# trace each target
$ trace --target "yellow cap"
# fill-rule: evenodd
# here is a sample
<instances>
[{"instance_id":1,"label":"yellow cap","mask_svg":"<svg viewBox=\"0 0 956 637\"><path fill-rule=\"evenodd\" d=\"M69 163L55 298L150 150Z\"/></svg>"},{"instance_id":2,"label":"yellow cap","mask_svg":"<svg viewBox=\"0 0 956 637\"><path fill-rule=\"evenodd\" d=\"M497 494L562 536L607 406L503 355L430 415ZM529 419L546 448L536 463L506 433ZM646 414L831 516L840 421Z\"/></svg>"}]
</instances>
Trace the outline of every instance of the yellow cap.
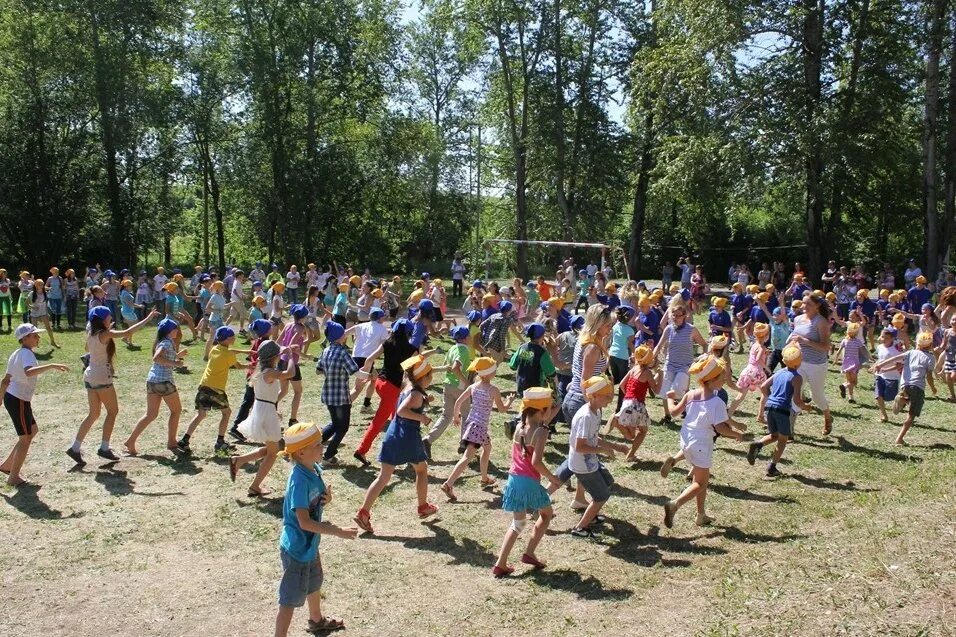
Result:
<instances>
[{"instance_id":1,"label":"yellow cap","mask_svg":"<svg viewBox=\"0 0 956 637\"><path fill-rule=\"evenodd\" d=\"M258 306L263 306L266 304L266 300L263 296L259 295L256 295L252 300L253 305Z\"/></svg>"},{"instance_id":2,"label":"yellow cap","mask_svg":"<svg viewBox=\"0 0 956 637\"><path fill-rule=\"evenodd\" d=\"M384 295L383 291L379 288L377 288L372 291L371 295L375 298L380 298Z\"/></svg>"},{"instance_id":3,"label":"yellow cap","mask_svg":"<svg viewBox=\"0 0 956 637\"><path fill-rule=\"evenodd\" d=\"M346 292L350 289L348 283L342 283L338 285L338 290L341 292Z\"/></svg>"},{"instance_id":4,"label":"yellow cap","mask_svg":"<svg viewBox=\"0 0 956 637\"><path fill-rule=\"evenodd\" d=\"M724 335L718 335L711 338L709 346L709 351L712 352L717 349L722 349L726 348L729 343L728 337Z\"/></svg>"},{"instance_id":5,"label":"yellow cap","mask_svg":"<svg viewBox=\"0 0 956 637\"><path fill-rule=\"evenodd\" d=\"M349 281L352 285L356 287L360 286L362 282L361 277L357 275L352 275L354 276L350 277Z\"/></svg>"},{"instance_id":6,"label":"yellow cap","mask_svg":"<svg viewBox=\"0 0 956 637\"><path fill-rule=\"evenodd\" d=\"M646 345L640 345L633 351L633 356L636 363L642 366L649 366L654 360L653 349Z\"/></svg>"},{"instance_id":7,"label":"yellow cap","mask_svg":"<svg viewBox=\"0 0 956 637\"><path fill-rule=\"evenodd\" d=\"M933 334L930 332L924 331L918 333L916 339L917 347L924 349L932 347L933 343Z\"/></svg>"},{"instance_id":8,"label":"yellow cap","mask_svg":"<svg viewBox=\"0 0 956 637\"><path fill-rule=\"evenodd\" d=\"M497 364L493 358L487 357L478 357L468 366L468 371L474 372L479 376L483 377L493 375L497 368Z\"/></svg>"},{"instance_id":9,"label":"yellow cap","mask_svg":"<svg viewBox=\"0 0 956 637\"><path fill-rule=\"evenodd\" d=\"M550 388L544 387L529 387L522 393L521 410L530 409L537 409L542 410L550 408L553 403L552 392Z\"/></svg>"},{"instance_id":10,"label":"yellow cap","mask_svg":"<svg viewBox=\"0 0 956 637\"><path fill-rule=\"evenodd\" d=\"M898 329L900 329L905 326L906 318L904 314L898 312L892 317L891 321L892 325Z\"/></svg>"},{"instance_id":11,"label":"yellow cap","mask_svg":"<svg viewBox=\"0 0 956 637\"><path fill-rule=\"evenodd\" d=\"M423 378L432 372L432 368L427 359L420 355L416 355L404 360L401 364L402 369L413 379L416 380Z\"/></svg>"},{"instance_id":12,"label":"yellow cap","mask_svg":"<svg viewBox=\"0 0 956 637\"><path fill-rule=\"evenodd\" d=\"M281 453L287 456L322 441L322 432L314 423L297 423L288 428L283 435L283 439L285 443L284 449Z\"/></svg>"},{"instance_id":13,"label":"yellow cap","mask_svg":"<svg viewBox=\"0 0 956 637\"><path fill-rule=\"evenodd\" d=\"M794 345L790 345L785 347L782 353L783 360L787 367L794 369L800 366L802 362L802 352L800 348Z\"/></svg>"},{"instance_id":14,"label":"yellow cap","mask_svg":"<svg viewBox=\"0 0 956 637\"><path fill-rule=\"evenodd\" d=\"M770 332L770 328L768 324L764 323L757 323L754 327L753 332L755 337L761 341L766 339Z\"/></svg>"},{"instance_id":15,"label":"yellow cap","mask_svg":"<svg viewBox=\"0 0 956 637\"><path fill-rule=\"evenodd\" d=\"M725 363L721 358L708 354L698 358L691 366L689 370L690 375L697 379L698 382L702 384L710 381L716 378L722 374L725 368Z\"/></svg>"},{"instance_id":16,"label":"yellow cap","mask_svg":"<svg viewBox=\"0 0 956 637\"><path fill-rule=\"evenodd\" d=\"M286 288L285 284L280 281L276 281L273 285L272 289L276 292L280 293L281 294Z\"/></svg>"},{"instance_id":17,"label":"yellow cap","mask_svg":"<svg viewBox=\"0 0 956 637\"><path fill-rule=\"evenodd\" d=\"M610 382L606 376L592 376L581 383L586 397L605 394L610 395L614 393L614 387L612 382Z\"/></svg>"},{"instance_id":18,"label":"yellow cap","mask_svg":"<svg viewBox=\"0 0 956 637\"><path fill-rule=\"evenodd\" d=\"M711 300L711 304L719 309L722 309L726 307L728 302L726 298L718 296L714 296Z\"/></svg>"},{"instance_id":19,"label":"yellow cap","mask_svg":"<svg viewBox=\"0 0 956 637\"><path fill-rule=\"evenodd\" d=\"M609 282L605 287L605 291L612 293L616 292L617 288L616 284L612 282Z\"/></svg>"},{"instance_id":20,"label":"yellow cap","mask_svg":"<svg viewBox=\"0 0 956 637\"><path fill-rule=\"evenodd\" d=\"M179 286L175 283L171 282L164 285L163 288L166 292L173 293L179 291Z\"/></svg>"}]
</instances>

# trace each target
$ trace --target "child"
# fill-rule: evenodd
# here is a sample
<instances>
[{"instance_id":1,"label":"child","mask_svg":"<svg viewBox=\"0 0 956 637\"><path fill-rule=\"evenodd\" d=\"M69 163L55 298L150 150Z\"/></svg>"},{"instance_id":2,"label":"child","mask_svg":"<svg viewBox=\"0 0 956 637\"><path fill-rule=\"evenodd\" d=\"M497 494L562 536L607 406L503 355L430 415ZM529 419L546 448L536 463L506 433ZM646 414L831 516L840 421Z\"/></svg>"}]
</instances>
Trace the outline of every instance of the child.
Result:
<instances>
[{"instance_id":1,"label":"child","mask_svg":"<svg viewBox=\"0 0 956 637\"><path fill-rule=\"evenodd\" d=\"M766 323L756 323L753 328L754 342L751 346L748 363L739 377L737 382L738 396L734 399L729 408L729 418L733 416L747 395L751 390L758 391L760 387L767 377L766 370L766 362L769 353L766 346L770 332L770 326ZM758 410L758 422L763 422L762 415Z\"/></svg>"},{"instance_id":2,"label":"child","mask_svg":"<svg viewBox=\"0 0 956 637\"><path fill-rule=\"evenodd\" d=\"M553 381L556 370L551 356L544 346L543 341L546 331L544 326L539 323L531 323L524 330L529 342L521 345L512 356L509 362L509 366L516 371L517 392L523 394L524 390L534 386L543 386Z\"/></svg>"},{"instance_id":3,"label":"child","mask_svg":"<svg viewBox=\"0 0 956 637\"><path fill-rule=\"evenodd\" d=\"M173 370L183 366L183 361L188 352L177 348L182 336L179 324L168 318L159 322L153 348L152 364L149 370L146 381L146 413L138 421L129 437L124 444L127 455L138 456L136 445L139 437L150 423L157 418L161 402L165 402L169 410L169 416L167 430L167 450L178 451L176 439L180 415L182 410L181 402L175 382Z\"/></svg>"},{"instance_id":4,"label":"child","mask_svg":"<svg viewBox=\"0 0 956 637\"><path fill-rule=\"evenodd\" d=\"M636 329L630 325L636 313L630 305L620 305L616 310L617 321L613 326L611 333L611 343L608 351L609 355L609 363L612 379L616 385L620 385L630 369L630 362L635 343ZM618 393L616 410L620 410L623 399L623 388Z\"/></svg>"},{"instance_id":5,"label":"child","mask_svg":"<svg viewBox=\"0 0 956 637\"><path fill-rule=\"evenodd\" d=\"M340 325L344 328L346 327L348 307L348 298L347 294L349 290L349 283L341 283L338 287L338 293L333 303L332 320Z\"/></svg>"},{"instance_id":6,"label":"child","mask_svg":"<svg viewBox=\"0 0 956 637\"><path fill-rule=\"evenodd\" d=\"M0 471L7 474L6 484L15 487L30 485L29 481L23 478L20 473L33 439L39 431L33 414L31 402L35 392L37 376L51 370L68 371L68 367L61 364L53 364L39 365L33 351L39 344L41 330L29 323L23 323L16 328L14 335L21 346L9 356L6 372L0 384L4 405L12 419L17 441L9 455L0 467Z\"/></svg>"},{"instance_id":7,"label":"child","mask_svg":"<svg viewBox=\"0 0 956 637\"><path fill-rule=\"evenodd\" d=\"M211 334L215 334L219 328L225 326L225 319L226 301L223 295L224 283L219 280L215 280L210 286L211 295L205 309L207 317L207 323ZM214 339L210 338L206 344L203 360L208 361L213 344Z\"/></svg>"},{"instance_id":8,"label":"child","mask_svg":"<svg viewBox=\"0 0 956 637\"><path fill-rule=\"evenodd\" d=\"M573 415L570 429L568 457L559 469L557 484L565 482L570 473L576 477L580 486L592 498L571 533L572 537L593 538L595 534L591 526L604 522L603 517L598 514L610 496L609 486L614 482L610 474L599 461L598 454L603 453L613 458L615 451L626 453L629 446L603 441L599 435L601 424L601 410L609 405L614 395L614 384L604 376L593 376L582 381L582 389L586 402Z\"/></svg>"},{"instance_id":9,"label":"child","mask_svg":"<svg viewBox=\"0 0 956 637\"><path fill-rule=\"evenodd\" d=\"M726 335L729 339L733 334L732 319L730 313L726 311L728 300L723 297L714 296L711 300L712 307L708 318L708 322L710 326L710 336Z\"/></svg>"},{"instance_id":10,"label":"child","mask_svg":"<svg viewBox=\"0 0 956 637\"><path fill-rule=\"evenodd\" d=\"M454 419L455 425L461 427L462 421L461 414L467 401L471 400L471 407L462 427L462 441L458 451L463 454L449 476L440 487L450 502L456 502L457 498L453 489L455 483L474 457L479 448L482 452L479 460L480 474L480 484L485 488L492 488L498 483L488 475L488 470L491 452L490 421L492 409L496 408L500 412L507 412L513 400L513 396L507 405L503 402L500 391L491 383L497 368L496 360L488 357L479 357L472 362L467 371L477 374L477 381L465 389L455 404Z\"/></svg>"},{"instance_id":11,"label":"child","mask_svg":"<svg viewBox=\"0 0 956 637\"><path fill-rule=\"evenodd\" d=\"M659 392L662 378L660 371L654 369L656 361L653 355L653 351L648 345L640 345L634 352L633 357L634 365L625 376L620 385L623 398L621 407L608 423L608 432L616 427L632 444L625 457L625 461L633 461L637 451L645 439L651 420L645 405L648 389L655 393Z\"/></svg>"},{"instance_id":12,"label":"child","mask_svg":"<svg viewBox=\"0 0 956 637\"><path fill-rule=\"evenodd\" d=\"M297 417L302 395L302 377L299 365L300 352L307 339L307 330L305 323L308 316L308 309L305 305L295 304L290 307L290 315L293 321L283 329L277 343L284 349L278 367L279 371L292 370L292 375L283 375L280 379L281 389L276 402L281 402L291 385L293 393L290 411L289 426L298 423Z\"/></svg>"},{"instance_id":13,"label":"child","mask_svg":"<svg viewBox=\"0 0 956 637\"><path fill-rule=\"evenodd\" d=\"M712 355L708 355L697 360L690 368L690 374L700 383L700 388L692 390L676 401L677 395L673 390L667 393L671 412L676 413L686 410L685 418L680 434L682 451L692 467L692 482L677 499L664 504L664 526L672 529L674 517L679 508L692 499L696 500L697 513L696 524L705 527L714 521L705 514L705 500L709 482L715 438L715 433L741 440L743 435L727 425L728 415L726 406L717 394L724 381L724 361ZM662 469L662 475L666 475L665 468L675 462L674 457L668 457Z\"/></svg>"},{"instance_id":14,"label":"child","mask_svg":"<svg viewBox=\"0 0 956 637\"><path fill-rule=\"evenodd\" d=\"M283 323L283 316L285 305L284 293L286 288L284 283L280 280L273 283L270 288L267 295L267 299L269 307L269 319L274 326L271 336L275 341L280 334Z\"/></svg>"},{"instance_id":15,"label":"child","mask_svg":"<svg viewBox=\"0 0 956 637\"><path fill-rule=\"evenodd\" d=\"M939 355L936 369L936 373L942 375L950 392L950 402L956 402L956 313L953 313L949 322L949 326L943 333L940 346L935 350Z\"/></svg>"},{"instance_id":16,"label":"child","mask_svg":"<svg viewBox=\"0 0 956 637\"><path fill-rule=\"evenodd\" d=\"M247 359L246 386L242 402L232 426L228 432L232 437L240 442L244 442L245 438L238 429L238 424L247 418L255 402L255 392L251 379L258 369L258 348L267 340L272 328L271 322L264 319L257 319L250 324L249 329L253 339Z\"/></svg>"},{"instance_id":17,"label":"child","mask_svg":"<svg viewBox=\"0 0 956 637\"><path fill-rule=\"evenodd\" d=\"M346 330L346 336L355 335L352 356L358 366L362 368L367 360L389 337L388 327L384 323L385 313L383 309L378 307L373 307L369 312L369 321L355 325ZM371 368L362 408L363 413L371 409L371 397L374 390L377 376Z\"/></svg>"},{"instance_id":18,"label":"child","mask_svg":"<svg viewBox=\"0 0 956 637\"><path fill-rule=\"evenodd\" d=\"M123 279L121 286L121 290L119 295L120 307L120 313L124 321L130 324L137 322L140 316L138 311L144 307L137 305L131 291L133 284L132 280L128 279ZM123 339L124 343L129 347L134 347L132 335Z\"/></svg>"},{"instance_id":19,"label":"child","mask_svg":"<svg viewBox=\"0 0 956 637\"><path fill-rule=\"evenodd\" d=\"M264 497L272 491L261 486L263 481L271 469L279 452L282 433L280 418L277 409L282 381L287 381L295 375L297 368L289 365L285 370L279 370L279 357L282 349L276 342L266 340L259 345L256 352L259 371L254 373L249 383L254 389L254 404L248 416L236 425L244 440L261 443L265 446L248 453L230 458L230 479L235 482L239 469L247 463L261 460L257 473L247 492L249 497Z\"/></svg>"},{"instance_id":20,"label":"child","mask_svg":"<svg viewBox=\"0 0 956 637\"><path fill-rule=\"evenodd\" d=\"M841 342L837 350L837 356L842 350L843 354L841 369L846 381L839 386L841 396L845 399L849 396L848 402L855 404L854 391L858 381L858 373L867 357L865 343L860 339L861 325L855 322L849 322L847 325L846 336Z\"/></svg>"},{"instance_id":21,"label":"child","mask_svg":"<svg viewBox=\"0 0 956 637\"><path fill-rule=\"evenodd\" d=\"M325 334L328 344L317 363L316 373L325 372L325 378L321 392L321 399L328 409L331 421L323 430L323 442L328 441L324 459L328 464L337 464L337 451L349 428L352 403L362 389L361 379L368 376L363 371L353 393L349 392L349 376L357 373L360 369L345 346L345 328L339 323L331 321L325 325Z\"/></svg>"},{"instance_id":22,"label":"child","mask_svg":"<svg viewBox=\"0 0 956 637\"><path fill-rule=\"evenodd\" d=\"M430 400L426 390L432 381L433 371L426 358L416 354L404 361L401 366L405 372L405 388L400 396L398 407L384 437L379 457L382 464L378 477L368 488L362 505L354 519L360 528L370 533L374 533L370 519L370 511L376 500L390 480L397 466L411 464L416 475L417 513L419 518L426 518L437 513L438 508L427 501L428 478L426 456L421 434L421 426L430 424L431 420L424 412Z\"/></svg>"},{"instance_id":23,"label":"child","mask_svg":"<svg viewBox=\"0 0 956 637\"><path fill-rule=\"evenodd\" d=\"M540 483L542 474L552 485L560 483L544 463L544 454L549 432L548 425L561 406L553 403L551 388L533 387L523 391L521 407L521 424L516 430L512 440L511 465L508 481L503 491L502 509L513 514L511 525L506 532L492 573L496 579L514 573L514 568L508 565L509 554L526 524L526 516L529 511L539 513L531 537L520 561L537 569L543 569L547 565L536 557L535 552L547 529L554 514L549 494Z\"/></svg>"},{"instance_id":24,"label":"child","mask_svg":"<svg viewBox=\"0 0 956 637\"><path fill-rule=\"evenodd\" d=\"M322 456L322 433L314 424L303 423L292 426L284 435L285 447L282 454L293 463L288 480L283 503L283 527L279 543L283 574L279 587L279 610L277 615L275 633L276 637L287 637L295 608L307 603L309 611L308 631L317 634L345 628L343 620L322 615L321 609L321 588L323 580L323 569L318 553L320 535L332 535L345 539L355 539L358 529L351 527L344 528L322 521L323 510L332 500L332 489L324 483L319 461Z\"/></svg>"},{"instance_id":25,"label":"child","mask_svg":"<svg viewBox=\"0 0 956 637\"><path fill-rule=\"evenodd\" d=\"M233 448L224 438L228 425L231 412L228 396L225 391L228 379L229 369L242 367L236 357L236 353L249 353L248 351L232 350L228 348L234 343L236 336L235 330L228 326L221 326L215 332L207 364L198 388L195 400L196 413L190 422L186 432L177 444L178 448L185 453L190 453L190 438L210 410L217 410L222 412L214 451L215 455L228 454Z\"/></svg>"},{"instance_id":26,"label":"child","mask_svg":"<svg viewBox=\"0 0 956 637\"><path fill-rule=\"evenodd\" d=\"M2 319L6 317L7 323L7 332L12 331L11 317L12 313L12 303L11 282L7 274L7 270L0 268L0 327L2 327Z\"/></svg>"},{"instance_id":27,"label":"child","mask_svg":"<svg viewBox=\"0 0 956 637\"><path fill-rule=\"evenodd\" d=\"M898 393L901 366L897 365L876 373L875 366L871 367L870 371L875 373L875 389L876 401L881 413L881 422L888 422L888 417L886 411L886 401L894 401ZM881 331L881 341L876 350L876 362L879 363L889 358L899 355L901 351L898 347L896 341L897 332L895 328L887 327Z\"/></svg>"},{"instance_id":28,"label":"child","mask_svg":"<svg viewBox=\"0 0 956 637\"><path fill-rule=\"evenodd\" d=\"M160 313L152 311L147 317L124 330L114 330L112 313L106 306L96 306L88 312L88 332L86 338L87 357L85 359L86 366L83 376L89 404L88 414L80 425L74 441L66 453L79 467L85 465L81 452L82 443L92 426L99 418L101 408L106 410L101 443L96 455L112 462L118 461L119 457L110 449L110 440L119 408L117 396L113 383L114 373L115 338L122 338L139 330Z\"/></svg>"},{"instance_id":29,"label":"child","mask_svg":"<svg viewBox=\"0 0 956 637\"><path fill-rule=\"evenodd\" d=\"M48 307L47 296L43 280L38 278L35 282L31 292L28 292L30 321L34 324L42 323L44 327L44 331L49 335L51 345L56 349L60 349L60 345L55 340L50 321Z\"/></svg>"},{"instance_id":30,"label":"child","mask_svg":"<svg viewBox=\"0 0 956 637\"><path fill-rule=\"evenodd\" d=\"M912 350L886 359L876 364L874 370L879 372L897 363L902 363L902 390L896 400L894 407L894 413L901 411L903 403L908 402L909 406L908 413L902 428L895 441L897 445L903 445L905 436L911 427L914 421L921 413L925 397L925 386L928 382L935 396L936 390L932 375L935 363L931 355L933 336L928 332L920 332L916 338L917 349Z\"/></svg>"},{"instance_id":31,"label":"child","mask_svg":"<svg viewBox=\"0 0 956 637\"><path fill-rule=\"evenodd\" d=\"M770 353L767 368L771 373L775 370L777 366L782 364L782 352L786 345L791 332L791 327L790 322L782 307L777 307L772 312L770 327Z\"/></svg>"},{"instance_id":32,"label":"child","mask_svg":"<svg viewBox=\"0 0 956 637\"><path fill-rule=\"evenodd\" d=\"M469 348L466 344L470 335L469 328L464 326L456 326L449 333L455 344L447 350L443 367L446 373L443 385L443 408L438 420L423 439L427 457L431 461L431 446L444 432L447 427L453 420L456 403L468 384L467 370L473 357Z\"/></svg>"},{"instance_id":33,"label":"child","mask_svg":"<svg viewBox=\"0 0 956 637\"><path fill-rule=\"evenodd\" d=\"M507 344L507 339L509 331L515 332L516 336L520 338L521 334L517 325L511 315L512 311L512 304L506 301L499 304L498 311L491 314L480 324L481 340L481 346L483 354L493 359L496 364L503 361Z\"/></svg>"},{"instance_id":34,"label":"child","mask_svg":"<svg viewBox=\"0 0 956 637\"><path fill-rule=\"evenodd\" d=\"M776 441L776 446L766 472L766 477L776 477L780 475L777 466L789 440L793 437L793 424L796 417L793 405L802 411L810 409L802 397L802 378L797 371L802 362L802 354L798 347L792 345L785 348L782 355L784 367L762 383L760 389L764 397L766 420L769 434L749 445L747 456L748 463L753 465L762 447Z\"/></svg>"}]
</instances>

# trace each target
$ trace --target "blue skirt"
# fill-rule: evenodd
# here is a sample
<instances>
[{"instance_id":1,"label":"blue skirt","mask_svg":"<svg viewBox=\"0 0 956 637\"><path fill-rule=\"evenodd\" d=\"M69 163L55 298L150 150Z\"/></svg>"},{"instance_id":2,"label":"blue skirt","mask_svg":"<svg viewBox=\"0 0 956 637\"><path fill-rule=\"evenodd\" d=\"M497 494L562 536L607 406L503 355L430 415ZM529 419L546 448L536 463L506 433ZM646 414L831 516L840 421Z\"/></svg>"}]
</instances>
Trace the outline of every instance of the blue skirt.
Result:
<instances>
[{"instance_id":1,"label":"blue skirt","mask_svg":"<svg viewBox=\"0 0 956 637\"><path fill-rule=\"evenodd\" d=\"M551 499L547 491L538 481L528 477L510 474L503 492L502 503L503 510L510 512L533 512L551 506Z\"/></svg>"},{"instance_id":2,"label":"blue skirt","mask_svg":"<svg viewBox=\"0 0 956 637\"><path fill-rule=\"evenodd\" d=\"M395 417L389 425L383 440L378 460L383 463L398 466L408 464L414 464L425 461L427 458L421 436L420 422Z\"/></svg>"}]
</instances>

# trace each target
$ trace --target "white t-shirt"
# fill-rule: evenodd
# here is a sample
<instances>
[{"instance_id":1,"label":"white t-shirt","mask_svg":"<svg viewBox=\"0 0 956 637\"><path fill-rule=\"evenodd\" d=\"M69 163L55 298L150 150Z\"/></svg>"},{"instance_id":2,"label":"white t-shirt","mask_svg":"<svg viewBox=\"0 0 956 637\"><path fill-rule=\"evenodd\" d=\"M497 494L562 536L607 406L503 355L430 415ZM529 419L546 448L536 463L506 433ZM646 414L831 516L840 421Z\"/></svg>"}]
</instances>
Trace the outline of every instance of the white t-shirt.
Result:
<instances>
[{"instance_id":1,"label":"white t-shirt","mask_svg":"<svg viewBox=\"0 0 956 637\"><path fill-rule=\"evenodd\" d=\"M290 289L297 289L298 287L301 276L298 272L293 272L289 271L286 276L286 287Z\"/></svg>"},{"instance_id":2,"label":"white t-shirt","mask_svg":"<svg viewBox=\"0 0 956 637\"><path fill-rule=\"evenodd\" d=\"M234 280L231 292L231 300L238 305L242 305L244 301L243 283L238 280Z\"/></svg>"},{"instance_id":3,"label":"white t-shirt","mask_svg":"<svg viewBox=\"0 0 956 637\"><path fill-rule=\"evenodd\" d=\"M377 321L360 324L355 331L355 342L353 350L353 357L367 358L388 338L389 332L388 328L383 324Z\"/></svg>"},{"instance_id":4,"label":"white t-shirt","mask_svg":"<svg viewBox=\"0 0 956 637\"><path fill-rule=\"evenodd\" d=\"M900 354L901 352L895 345L888 348L880 343L876 349L877 362L879 362ZM895 366L877 373L877 376L887 380L894 380L898 381L900 378L900 368Z\"/></svg>"},{"instance_id":5,"label":"white t-shirt","mask_svg":"<svg viewBox=\"0 0 956 637\"><path fill-rule=\"evenodd\" d=\"M601 411L596 413L592 411L589 404L585 403L573 416L569 438L568 466L575 473L592 473L598 470L600 465L597 453L584 453L576 451L576 439L585 439L590 445L594 446L598 445L601 422Z\"/></svg>"},{"instance_id":6,"label":"white t-shirt","mask_svg":"<svg viewBox=\"0 0 956 637\"><path fill-rule=\"evenodd\" d=\"M21 400L29 402L33 397L37 380L36 376L28 377L25 372L27 368L36 367L38 363L37 359L32 350L21 346L11 354L8 360L6 373L11 377L7 392Z\"/></svg>"},{"instance_id":7,"label":"white t-shirt","mask_svg":"<svg viewBox=\"0 0 956 637\"><path fill-rule=\"evenodd\" d=\"M452 280L462 280L464 275L465 269L464 265L459 261L453 261L451 268L452 276Z\"/></svg>"},{"instance_id":8,"label":"white t-shirt","mask_svg":"<svg viewBox=\"0 0 956 637\"><path fill-rule=\"evenodd\" d=\"M153 288L155 292L160 292L164 291L163 288L169 279L165 275L161 274L156 274L153 278Z\"/></svg>"},{"instance_id":9,"label":"white t-shirt","mask_svg":"<svg viewBox=\"0 0 956 637\"><path fill-rule=\"evenodd\" d=\"M691 439L702 438L712 439L715 434L714 425L728 421L728 414L726 404L715 394L709 398L703 399L689 400L686 405L686 413L681 433L683 439L686 430L687 438Z\"/></svg>"}]
</instances>

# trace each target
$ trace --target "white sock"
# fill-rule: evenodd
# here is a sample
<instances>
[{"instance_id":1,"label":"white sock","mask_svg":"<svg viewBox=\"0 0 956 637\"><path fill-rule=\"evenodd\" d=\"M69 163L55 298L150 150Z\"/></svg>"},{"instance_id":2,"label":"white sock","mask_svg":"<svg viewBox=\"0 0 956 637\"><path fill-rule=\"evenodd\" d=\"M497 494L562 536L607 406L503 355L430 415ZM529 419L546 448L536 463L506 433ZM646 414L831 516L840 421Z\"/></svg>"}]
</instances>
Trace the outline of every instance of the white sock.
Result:
<instances>
[{"instance_id":1,"label":"white sock","mask_svg":"<svg viewBox=\"0 0 956 637\"><path fill-rule=\"evenodd\" d=\"M82 442L77 439L74 439L73 444L72 442L71 449L75 452L80 452L81 450L81 446Z\"/></svg>"},{"instance_id":2,"label":"white sock","mask_svg":"<svg viewBox=\"0 0 956 637\"><path fill-rule=\"evenodd\" d=\"M109 446L109 442L107 441L101 441L100 449L103 451L108 451L110 447Z\"/></svg>"}]
</instances>

